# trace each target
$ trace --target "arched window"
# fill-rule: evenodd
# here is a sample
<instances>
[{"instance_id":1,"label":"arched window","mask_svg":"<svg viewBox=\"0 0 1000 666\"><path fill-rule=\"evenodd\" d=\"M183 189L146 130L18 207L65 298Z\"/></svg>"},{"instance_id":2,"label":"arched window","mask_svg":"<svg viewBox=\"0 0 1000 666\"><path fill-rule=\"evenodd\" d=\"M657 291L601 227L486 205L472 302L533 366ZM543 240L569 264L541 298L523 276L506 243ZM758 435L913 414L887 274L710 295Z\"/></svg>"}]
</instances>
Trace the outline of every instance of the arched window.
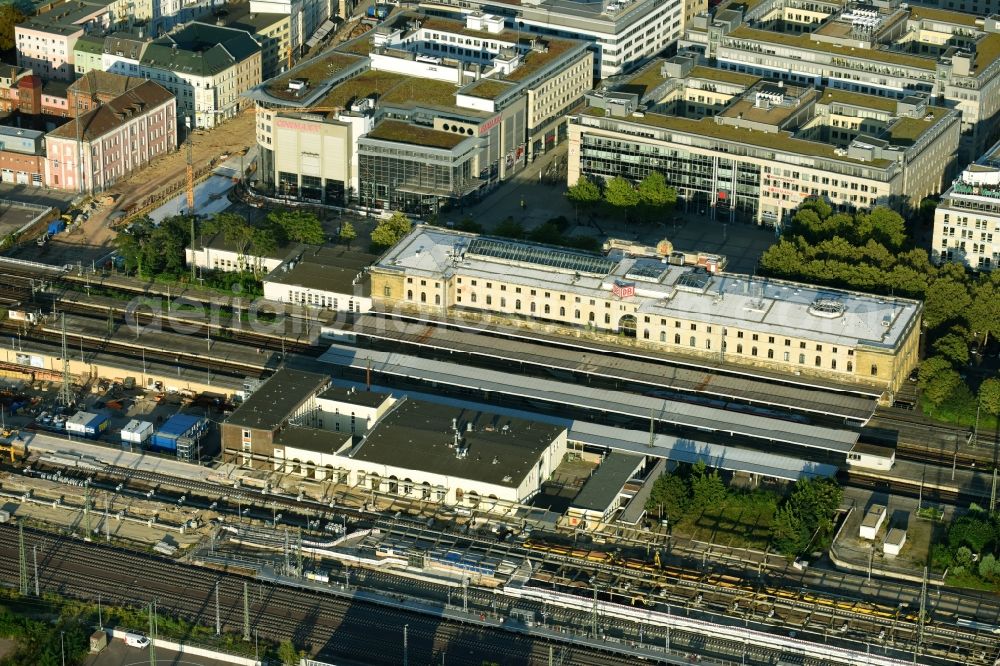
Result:
<instances>
[{"instance_id":1,"label":"arched window","mask_svg":"<svg viewBox=\"0 0 1000 666\"><path fill-rule=\"evenodd\" d=\"M547 304L545 304L543 309L543 313L546 314L550 314L550 306Z\"/></svg>"},{"instance_id":2,"label":"arched window","mask_svg":"<svg viewBox=\"0 0 1000 666\"><path fill-rule=\"evenodd\" d=\"M608 314L606 313L604 318L605 324L610 324L610 314Z\"/></svg>"},{"instance_id":3,"label":"arched window","mask_svg":"<svg viewBox=\"0 0 1000 666\"><path fill-rule=\"evenodd\" d=\"M477 301L477 295L476 293L472 293L470 299L471 297L471 302L476 303Z\"/></svg>"},{"instance_id":4,"label":"arched window","mask_svg":"<svg viewBox=\"0 0 1000 666\"><path fill-rule=\"evenodd\" d=\"M836 359L832 359L831 362L831 369L837 370L837 363Z\"/></svg>"},{"instance_id":5,"label":"arched window","mask_svg":"<svg viewBox=\"0 0 1000 666\"><path fill-rule=\"evenodd\" d=\"M800 364L804 364L805 360L805 354L799 354L799 358L798 361Z\"/></svg>"},{"instance_id":6,"label":"arched window","mask_svg":"<svg viewBox=\"0 0 1000 666\"><path fill-rule=\"evenodd\" d=\"M520 299L516 299L515 302L515 309L520 310L521 308L521 301Z\"/></svg>"},{"instance_id":7,"label":"arched window","mask_svg":"<svg viewBox=\"0 0 1000 666\"><path fill-rule=\"evenodd\" d=\"M650 333L648 329L644 329L643 332L643 338L645 339L649 339L650 337Z\"/></svg>"},{"instance_id":8,"label":"arched window","mask_svg":"<svg viewBox=\"0 0 1000 666\"><path fill-rule=\"evenodd\" d=\"M706 343L705 348L709 350L712 348L712 343L711 339L706 339Z\"/></svg>"},{"instance_id":9,"label":"arched window","mask_svg":"<svg viewBox=\"0 0 1000 666\"><path fill-rule=\"evenodd\" d=\"M690 336L689 341L689 346L691 347L695 347L696 345L696 337L694 336Z\"/></svg>"},{"instance_id":10,"label":"arched window","mask_svg":"<svg viewBox=\"0 0 1000 666\"><path fill-rule=\"evenodd\" d=\"M742 344L738 344L737 347L736 353L738 354L742 354L743 353L743 349Z\"/></svg>"},{"instance_id":11,"label":"arched window","mask_svg":"<svg viewBox=\"0 0 1000 666\"><path fill-rule=\"evenodd\" d=\"M675 334L674 339L674 344L678 344L677 345L681 344L681 338L680 334Z\"/></svg>"},{"instance_id":12,"label":"arched window","mask_svg":"<svg viewBox=\"0 0 1000 666\"><path fill-rule=\"evenodd\" d=\"M659 337L659 339L661 343L665 343L666 341L666 335L665 331L661 331Z\"/></svg>"},{"instance_id":13,"label":"arched window","mask_svg":"<svg viewBox=\"0 0 1000 666\"><path fill-rule=\"evenodd\" d=\"M575 319L579 320L581 315L580 310L576 309L578 310L575 310L574 317Z\"/></svg>"},{"instance_id":14,"label":"arched window","mask_svg":"<svg viewBox=\"0 0 1000 666\"><path fill-rule=\"evenodd\" d=\"M566 312L565 307L560 307L559 312L559 316L561 317L565 317Z\"/></svg>"},{"instance_id":15,"label":"arched window","mask_svg":"<svg viewBox=\"0 0 1000 666\"><path fill-rule=\"evenodd\" d=\"M595 314L594 312L590 312L589 315L589 322L593 323L595 320Z\"/></svg>"},{"instance_id":16,"label":"arched window","mask_svg":"<svg viewBox=\"0 0 1000 666\"><path fill-rule=\"evenodd\" d=\"M427 300L425 292L421 292L420 296L420 300L422 303L426 303Z\"/></svg>"},{"instance_id":17,"label":"arched window","mask_svg":"<svg viewBox=\"0 0 1000 666\"><path fill-rule=\"evenodd\" d=\"M413 300L413 291L411 290L407 290L407 300Z\"/></svg>"},{"instance_id":18,"label":"arched window","mask_svg":"<svg viewBox=\"0 0 1000 666\"><path fill-rule=\"evenodd\" d=\"M530 311L531 313L535 313L536 311L536 303L532 302L531 304L530 302Z\"/></svg>"},{"instance_id":19,"label":"arched window","mask_svg":"<svg viewBox=\"0 0 1000 666\"><path fill-rule=\"evenodd\" d=\"M769 349L767 352L767 358L769 359L773 359L774 357L774 351L773 349Z\"/></svg>"},{"instance_id":20,"label":"arched window","mask_svg":"<svg viewBox=\"0 0 1000 666\"><path fill-rule=\"evenodd\" d=\"M755 357L758 355L758 348L755 346L751 348L751 355Z\"/></svg>"},{"instance_id":21,"label":"arched window","mask_svg":"<svg viewBox=\"0 0 1000 666\"><path fill-rule=\"evenodd\" d=\"M435 294L435 305L440 305L441 303L441 298L440 294Z\"/></svg>"},{"instance_id":22,"label":"arched window","mask_svg":"<svg viewBox=\"0 0 1000 666\"><path fill-rule=\"evenodd\" d=\"M848 360L847 364L847 368L846 369L848 373L853 372L853 362Z\"/></svg>"},{"instance_id":23,"label":"arched window","mask_svg":"<svg viewBox=\"0 0 1000 666\"><path fill-rule=\"evenodd\" d=\"M821 367L822 360L821 356L816 355L815 360L815 366L817 367Z\"/></svg>"},{"instance_id":24,"label":"arched window","mask_svg":"<svg viewBox=\"0 0 1000 666\"><path fill-rule=\"evenodd\" d=\"M877 376L878 372L878 368L876 364L872 364L870 370L870 374L873 376Z\"/></svg>"}]
</instances>

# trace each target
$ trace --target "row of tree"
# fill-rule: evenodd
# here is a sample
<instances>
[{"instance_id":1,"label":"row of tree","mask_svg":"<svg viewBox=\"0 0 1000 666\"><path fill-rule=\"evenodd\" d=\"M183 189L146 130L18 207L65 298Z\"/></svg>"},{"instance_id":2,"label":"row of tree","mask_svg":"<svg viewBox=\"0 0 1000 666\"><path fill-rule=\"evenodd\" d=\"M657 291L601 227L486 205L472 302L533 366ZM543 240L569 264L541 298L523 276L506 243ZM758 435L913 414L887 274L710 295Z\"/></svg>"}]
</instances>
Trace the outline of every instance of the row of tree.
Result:
<instances>
[{"instance_id":1,"label":"row of tree","mask_svg":"<svg viewBox=\"0 0 1000 666\"><path fill-rule=\"evenodd\" d=\"M759 514L768 509L773 515L770 525L772 544L780 553L793 557L802 554L812 544L814 548L824 547L833 534L834 516L842 500L843 492L839 485L829 479L801 479L793 485L789 494L783 499L773 492L760 490L749 493L730 489L721 479L717 470L709 471L702 461L689 467L682 466L674 473L664 475L656 480L645 507L650 515L664 517L674 526L688 517L710 510L733 506Z\"/></svg>"},{"instance_id":2,"label":"row of tree","mask_svg":"<svg viewBox=\"0 0 1000 666\"><path fill-rule=\"evenodd\" d=\"M609 179L601 184L582 176L576 184L568 188L566 195L578 210L592 211L602 205L623 215L626 222L633 216L644 222L655 221L670 213L677 201L676 190L668 185L662 173L652 170L636 187L627 179L619 176Z\"/></svg>"},{"instance_id":3,"label":"row of tree","mask_svg":"<svg viewBox=\"0 0 1000 666\"><path fill-rule=\"evenodd\" d=\"M954 576L971 576L1000 589L1000 521L977 505L973 504L967 514L958 518L949 526L946 539L937 542L933 545L931 553L931 566L938 571L948 570Z\"/></svg>"},{"instance_id":4,"label":"row of tree","mask_svg":"<svg viewBox=\"0 0 1000 666\"><path fill-rule=\"evenodd\" d=\"M939 267L931 263L925 250L912 247L903 218L894 211L880 206L868 212L835 213L823 199L809 199L799 208L780 240L765 252L761 260L762 271L769 275L873 293L910 297L924 300L923 320L932 357L923 362L919 377L924 404L938 417L963 423L974 416L978 402L973 390L962 379L961 369L970 362L970 343L984 347L1000 334L1000 273L973 276L959 263L947 263ZM986 380L979 389L983 409L995 417L1000 410L997 380Z\"/></svg>"}]
</instances>

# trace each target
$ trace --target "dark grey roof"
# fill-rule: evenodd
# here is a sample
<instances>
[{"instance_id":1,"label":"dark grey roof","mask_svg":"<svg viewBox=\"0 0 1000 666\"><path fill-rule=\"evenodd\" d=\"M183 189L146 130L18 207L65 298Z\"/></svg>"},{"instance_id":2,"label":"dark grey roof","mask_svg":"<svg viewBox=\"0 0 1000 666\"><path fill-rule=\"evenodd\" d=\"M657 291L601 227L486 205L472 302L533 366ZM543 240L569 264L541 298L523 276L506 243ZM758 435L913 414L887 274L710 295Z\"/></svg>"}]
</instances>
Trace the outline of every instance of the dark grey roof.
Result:
<instances>
[{"instance_id":1,"label":"dark grey roof","mask_svg":"<svg viewBox=\"0 0 1000 666\"><path fill-rule=\"evenodd\" d=\"M565 431L564 427L537 421L531 421L485 412L414 400L406 400L378 421L351 457L369 462L467 479L500 486L517 487L543 453L560 434ZM452 428L453 418L457 425L462 443L469 450L465 458L457 458L454 449L455 433ZM466 430L470 422L473 430Z\"/></svg>"},{"instance_id":2,"label":"dark grey roof","mask_svg":"<svg viewBox=\"0 0 1000 666\"><path fill-rule=\"evenodd\" d=\"M247 31L196 22L192 22L178 31L161 37L149 44L141 58L142 64L178 72L206 76L217 74L259 52L261 48Z\"/></svg>"},{"instance_id":3,"label":"dark grey roof","mask_svg":"<svg viewBox=\"0 0 1000 666\"><path fill-rule=\"evenodd\" d=\"M607 510L627 482L636 471L642 462L642 457L623 453L613 450L601 463L586 482L581 490L571 503L571 507L587 510L597 511L602 513Z\"/></svg>"},{"instance_id":4,"label":"dark grey roof","mask_svg":"<svg viewBox=\"0 0 1000 666\"><path fill-rule=\"evenodd\" d=\"M286 263L274 269L264 280L268 282L341 293L367 296L370 292L370 284L364 269L373 263L377 257L370 254L349 249L342 246L301 246L302 250L296 256L294 265L290 266Z\"/></svg>"},{"instance_id":5,"label":"dark grey roof","mask_svg":"<svg viewBox=\"0 0 1000 666\"><path fill-rule=\"evenodd\" d=\"M338 401L361 406L370 407L377 407L391 397L389 393L362 390L337 386L332 386L318 396L319 398Z\"/></svg>"},{"instance_id":6,"label":"dark grey roof","mask_svg":"<svg viewBox=\"0 0 1000 666\"><path fill-rule=\"evenodd\" d=\"M268 430L275 430L285 422L304 401L321 390L331 380L328 375L284 368L279 370L245 400L224 423L243 427Z\"/></svg>"},{"instance_id":7,"label":"dark grey roof","mask_svg":"<svg viewBox=\"0 0 1000 666\"><path fill-rule=\"evenodd\" d=\"M281 430L274 438L274 444L326 454L333 454L351 437L351 433L335 432L317 428L298 426L288 426Z\"/></svg>"}]
</instances>

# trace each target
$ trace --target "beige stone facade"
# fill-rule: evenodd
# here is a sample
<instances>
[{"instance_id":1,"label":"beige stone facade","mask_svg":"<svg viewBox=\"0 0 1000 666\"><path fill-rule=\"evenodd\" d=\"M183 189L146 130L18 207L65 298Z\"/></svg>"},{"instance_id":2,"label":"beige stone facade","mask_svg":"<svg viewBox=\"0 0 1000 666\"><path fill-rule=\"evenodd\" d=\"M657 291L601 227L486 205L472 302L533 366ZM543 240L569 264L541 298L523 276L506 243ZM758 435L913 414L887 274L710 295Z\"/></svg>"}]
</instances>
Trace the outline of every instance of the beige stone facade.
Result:
<instances>
[{"instance_id":1,"label":"beige stone facade","mask_svg":"<svg viewBox=\"0 0 1000 666\"><path fill-rule=\"evenodd\" d=\"M608 274L592 275L470 256L468 235L418 229L371 269L373 299L378 309L422 312L451 317L496 321L533 330L604 341L723 364L753 367L790 375L819 377L845 384L857 384L885 390L887 400L916 365L921 304L903 299L889 299L735 275L710 276L704 291L688 291L681 276L690 269L630 258L606 264ZM662 267L659 282L632 281L637 295L621 298L610 292L615 281L626 281L637 264ZM462 260L450 262L440 270L432 263L440 248L454 243ZM844 306L841 314L824 314L813 307L820 301L839 302ZM509 244L516 255L517 242L491 241Z\"/></svg>"}]
</instances>

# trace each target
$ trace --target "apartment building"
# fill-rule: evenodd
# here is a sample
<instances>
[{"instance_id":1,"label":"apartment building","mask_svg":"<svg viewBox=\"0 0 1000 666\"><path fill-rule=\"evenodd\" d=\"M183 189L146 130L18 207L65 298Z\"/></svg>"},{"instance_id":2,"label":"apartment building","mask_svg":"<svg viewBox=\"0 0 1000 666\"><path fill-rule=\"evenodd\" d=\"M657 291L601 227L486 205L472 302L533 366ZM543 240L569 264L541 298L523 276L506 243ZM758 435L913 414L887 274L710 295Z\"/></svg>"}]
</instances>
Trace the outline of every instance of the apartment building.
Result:
<instances>
[{"instance_id":1,"label":"apartment building","mask_svg":"<svg viewBox=\"0 0 1000 666\"><path fill-rule=\"evenodd\" d=\"M285 17L287 28L285 38L289 51L283 54L283 58L287 61L290 55L296 59L302 55L307 42L331 16L335 15L336 7L340 3L336 0L251 0L247 6L251 16L271 15Z\"/></svg>"},{"instance_id":2,"label":"apartment building","mask_svg":"<svg viewBox=\"0 0 1000 666\"><path fill-rule=\"evenodd\" d=\"M0 126L0 182L12 184L30 185L40 187L44 184L46 151L45 146L45 134L41 131L12 127Z\"/></svg>"},{"instance_id":3,"label":"apartment building","mask_svg":"<svg viewBox=\"0 0 1000 666\"><path fill-rule=\"evenodd\" d=\"M261 82L261 48L251 35L243 30L194 22L152 41L112 38L113 44L106 43L102 60L105 70L119 74L149 79L158 83L175 95L178 116L189 120L194 128L210 128L234 116L243 109L242 94Z\"/></svg>"},{"instance_id":4,"label":"apartment building","mask_svg":"<svg viewBox=\"0 0 1000 666\"><path fill-rule=\"evenodd\" d=\"M897 389L917 363L922 304L918 301L869 295L735 274L712 274L703 269L669 265L660 257L637 257L616 253L605 256L540 245L461 233L421 225L371 266L372 296L378 309L422 312L463 319L492 321L574 338L590 339L728 366L753 367L784 374L810 376L845 384L855 384L891 392Z\"/></svg>"},{"instance_id":5,"label":"apartment building","mask_svg":"<svg viewBox=\"0 0 1000 666\"><path fill-rule=\"evenodd\" d=\"M12 66L0 76L0 111L19 113L23 116L34 116L35 118L18 121L7 121L15 124L38 126L34 129L46 129L45 124L57 122L53 119L71 115L68 106L66 81L45 81L31 70Z\"/></svg>"},{"instance_id":6,"label":"apartment building","mask_svg":"<svg viewBox=\"0 0 1000 666\"><path fill-rule=\"evenodd\" d=\"M117 24L121 18L128 15L124 9L125 0L78 0L54 4L51 9L28 18L14 27L15 46L18 66L28 68L44 79L72 81L75 75L74 60L74 49L76 41L85 34L102 32Z\"/></svg>"},{"instance_id":7,"label":"apartment building","mask_svg":"<svg viewBox=\"0 0 1000 666\"><path fill-rule=\"evenodd\" d=\"M753 75L695 65L692 58L677 56L668 61L655 61L613 89L588 95L588 107L571 120L567 178L572 185L582 176L599 179L621 176L637 183L652 171L660 171L677 191L681 205L729 221L741 220L779 227L807 197L820 196L842 210L888 205L902 211L943 190L954 167L961 123L957 111L929 103L928 95L914 94L898 100L835 89L767 82Z\"/></svg>"},{"instance_id":8,"label":"apartment building","mask_svg":"<svg viewBox=\"0 0 1000 666\"><path fill-rule=\"evenodd\" d=\"M218 20L227 27L245 31L253 36L261 48L261 64L263 81L272 78L287 70L296 54L291 41L291 17L284 13L267 13L256 11L252 7L255 3L243 3L228 6L224 15Z\"/></svg>"},{"instance_id":9,"label":"apartment building","mask_svg":"<svg viewBox=\"0 0 1000 666\"><path fill-rule=\"evenodd\" d=\"M1000 263L1000 143L996 143L982 157L963 171L942 196L935 211L932 251L932 259L939 263L954 261L962 263L975 270L995 270Z\"/></svg>"},{"instance_id":10,"label":"apartment building","mask_svg":"<svg viewBox=\"0 0 1000 666\"><path fill-rule=\"evenodd\" d=\"M933 103L958 109L962 118L961 161L972 161L1000 137L1000 17L979 18L965 13L912 5L893 0L863 7L840 0L763 0L748 4L730 3L724 8L698 15L677 45L680 53L695 53L721 68L773 78L797 85L813 85L898 99L920 92L930 94Z\"/></svg>"},{"instance_id":11,"label":"apartment building","mask_svg":"<svg viewBox=\"0 0 1000 666\"><path fill-rule=\"evenodd\" d=\"M675 42L682 35L686 10L692 16L707 5L705 0L622 0L587 3L564 2L560 0L533 0L529 2L495 2L488 0L425 0L419 6L429 14L462 20L468 15L480 13L500 17L506 28L528 34L586 41L593 51L593 78L599 80L626 72L655 56Z\"/></svg>"},{"instance_id":12,"label":"apartment building","mask_svg":"<svg viewBox=\"0 0 1000 666\"><path fill-rule=\"evenodd\" d=\"M175 98L167 89L151 81L146 81L54 130L46 136L46 182L49 187L74 191L101 191L126 175L143 167L156 157L175 149L177 145L177 123Z\"/></svg>"},{"instance_id":13,"label":"apartment building","mask_svg":"<svg viewBox=\"0 0 1000 666\"><path fill-rule=\"evenodd\" d=\"M471 15L463 22L409 12L395 16L375 28L372 35L347 43L260 86L248 96L257 103L257 138L261 151L261 183L279 196L332 203L357 201L367 206L427 213L488 190L526 166L532 157L566 139L566 114L590 87L592 54L585 42L555 38L520 40L497 16Z\"/></svg>"}]
</instances>

